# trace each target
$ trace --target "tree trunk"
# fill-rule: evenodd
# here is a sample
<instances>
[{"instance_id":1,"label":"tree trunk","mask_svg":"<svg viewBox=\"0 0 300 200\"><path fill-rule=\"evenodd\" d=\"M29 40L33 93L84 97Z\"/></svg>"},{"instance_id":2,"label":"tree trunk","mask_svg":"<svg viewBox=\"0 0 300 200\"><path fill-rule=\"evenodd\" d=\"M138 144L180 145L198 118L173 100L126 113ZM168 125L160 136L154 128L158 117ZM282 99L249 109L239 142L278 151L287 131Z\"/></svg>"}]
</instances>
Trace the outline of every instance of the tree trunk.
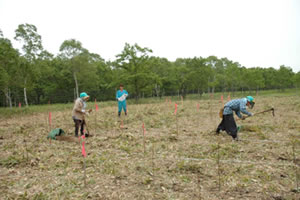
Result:
<instances>
[{"instance_id":1,"label":"tree trunk","mask_svg":"<svg viewBox=\"0 0 300 200\"><path fill-rule=\"evenodd\" d=\"M9 89L6 89L5 93L4 91L7 101L8 105L9 103L10 108L12 108L12 103L10 91Z\"/></svg>"},{"instance_id":2,"label":"tree trunk","mask_svg":"<svg viewBox=\"0 0 300 200\"><path fill-rule=\"evenodd\" d=\"M78 88L78 84L77 79L76 72L73 72L74 80L75 82L76 94L77 99L79 97Z\"/></svg>"},{"instance_id":3,"label":"tree trunk","mask_svg":"<svg viewBox=\"0 0 300 200\"><path fill-rule=\"evenodd\" d=\"M209 94L210 93L209 80L208 78L208 88L207 93Z\"/></svg>"},{"instance_id":4,"label":"tree trunk","mask_svg":"<svg viewBox=\"0 0 300 200\"><path fill-rule=\"evenodd\" d=\"M214 75L213 81L214 85L213 83L212 93L214 94L215 90L215 86L216 76Z\"/></svg>"},{"instance_id":5,"label":"tree trunk","mask_svg":"<svg viewBox=\"0 0 300 200\"><path fill-rule=\"evenodd\" d=\"M27 95L26 88L25 86L24 89L24 99L26 107L28 107Z\"/></svg>"}]
</instances>

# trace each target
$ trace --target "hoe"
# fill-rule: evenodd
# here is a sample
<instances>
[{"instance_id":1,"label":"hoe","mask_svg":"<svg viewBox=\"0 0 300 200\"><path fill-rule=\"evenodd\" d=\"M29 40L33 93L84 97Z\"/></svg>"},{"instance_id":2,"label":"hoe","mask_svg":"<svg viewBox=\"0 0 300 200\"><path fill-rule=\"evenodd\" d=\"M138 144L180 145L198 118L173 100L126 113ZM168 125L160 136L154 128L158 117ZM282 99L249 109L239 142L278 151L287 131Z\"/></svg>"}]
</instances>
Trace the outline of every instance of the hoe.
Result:
<instances>
[{"instance_id":1,"label":"hoe","mask_svg":"<svg viewBox=\"0 0 300 200\"><path fill-rule=\"evenodd\" d=\"M262 114L263 113L272 111L273 118L275 115L275 109L273 108L269 108L271 109L266 110L256 113L254 113L253 117L255 115ZM244 117L247 118L251 116L249 116Z\"/></svg>"}]
</instances>

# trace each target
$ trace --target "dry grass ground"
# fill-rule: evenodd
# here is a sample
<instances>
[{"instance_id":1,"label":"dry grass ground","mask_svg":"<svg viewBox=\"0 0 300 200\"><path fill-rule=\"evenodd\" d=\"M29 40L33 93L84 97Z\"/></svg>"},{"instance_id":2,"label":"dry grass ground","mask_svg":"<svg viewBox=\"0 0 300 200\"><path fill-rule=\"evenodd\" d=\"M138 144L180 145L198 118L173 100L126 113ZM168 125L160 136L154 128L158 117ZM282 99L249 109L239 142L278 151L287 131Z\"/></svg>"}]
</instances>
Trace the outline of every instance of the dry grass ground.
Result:
<instances>
[{"instance_id":1,"label":"dry grass ground","mask_svg":"<svg viewBox=\"0 0 300 200\"><path fill-rule=\"evenodd\" d=\"M84 188L83 159L79 142L53 141L46 140L49 130L47 122L47 114L41 113L0 120L0 199L136 199L283 199L300 199L300 194L297 190L296 173L300 177L299 163L300 157L300 99L296 96L289 97L257 97L254 112L258 112L271 107L275 108L275 118L270 112L249 118L243 121L237 121L238 125L243 125L242 130L239 134L241 141L235 142L225 132L218 135L212 133L220 121L218 114L221 104L219 100L184 101L184 105L178 100L178 134L174 112L174 104L163 102L155 104L129 105L129 114L126 118L122 116L124 127L120 128L121 123L116 114L116 106L100 108L96 117L95 112L88 117L88 125L93 137L86 138L86 166L87 184ZM52 127L63 129L70 137L74 137L70 109L52 113ZM144 153L142 126L144 122L146 129L146 152ZM199 103L200 109L196 109Z\"/></svg>"}]
</instances>

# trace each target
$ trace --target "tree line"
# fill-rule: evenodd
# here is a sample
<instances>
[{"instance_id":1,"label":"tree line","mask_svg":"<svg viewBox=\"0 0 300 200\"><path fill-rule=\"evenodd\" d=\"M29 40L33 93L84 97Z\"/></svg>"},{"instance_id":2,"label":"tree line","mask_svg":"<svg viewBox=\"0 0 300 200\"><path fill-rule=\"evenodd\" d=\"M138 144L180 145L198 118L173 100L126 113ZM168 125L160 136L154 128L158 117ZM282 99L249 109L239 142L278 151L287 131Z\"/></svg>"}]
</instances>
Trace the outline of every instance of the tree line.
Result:
<instances>
[{"instance_id":1,"label":"tree line","mask_svg":"<svg viewBox=\"0 0 300 200\"><path fill-rule=\"evenodd\" d=\"M141 47L137 44L125 44L124 49L116 57L114 61L106 61L99 55L91 52L83 46L81 42L74 39L65 40L60 46L58 55L54 55L43 48L41 35L39 35L36 27L31 24L21 24L16 28L14 39L20 43L23 48L19 50L13 47L11 41L5 37L0 29L0 91L1 97L0 106L16 107L20 101L26 105L32 104L61 103L72 102L83 91L87 92L91 97L101 101L115 99L115 93L120 83L124 84L131 97L137 100L141 97L159 97L178 94L184 97L189 93L197 93L201 96L204 93L248 91L256 91L264 89L282 89L300 86L300 72L296 73L289 67L282 65L278 70L272 67L266 68L257 67L253 68L247 68L227 58L219 58L215 56L187 58L179 58L174 61L170 61L165 58L151 56L152 50L145 47Z\"/></svg>"}]
</instances>

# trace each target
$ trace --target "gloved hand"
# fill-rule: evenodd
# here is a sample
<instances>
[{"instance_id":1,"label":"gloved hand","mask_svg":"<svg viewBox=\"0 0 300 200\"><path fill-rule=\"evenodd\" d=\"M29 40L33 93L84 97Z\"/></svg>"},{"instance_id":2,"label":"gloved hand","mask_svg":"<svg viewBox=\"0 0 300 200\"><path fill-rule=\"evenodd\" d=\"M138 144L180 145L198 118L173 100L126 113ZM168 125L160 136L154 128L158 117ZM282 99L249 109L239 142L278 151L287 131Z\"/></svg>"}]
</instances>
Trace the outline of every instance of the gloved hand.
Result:
<instances>
[{"instance_id":1,"label":"gloved hand","mask_svg":"<svg viewBox=\"0 0 300 200\"><path fill-rule=\"evenodd\" d=\"M243 115L241 119L244 120L247 118L244 116Z\"/></svg>"}]
</instances>

